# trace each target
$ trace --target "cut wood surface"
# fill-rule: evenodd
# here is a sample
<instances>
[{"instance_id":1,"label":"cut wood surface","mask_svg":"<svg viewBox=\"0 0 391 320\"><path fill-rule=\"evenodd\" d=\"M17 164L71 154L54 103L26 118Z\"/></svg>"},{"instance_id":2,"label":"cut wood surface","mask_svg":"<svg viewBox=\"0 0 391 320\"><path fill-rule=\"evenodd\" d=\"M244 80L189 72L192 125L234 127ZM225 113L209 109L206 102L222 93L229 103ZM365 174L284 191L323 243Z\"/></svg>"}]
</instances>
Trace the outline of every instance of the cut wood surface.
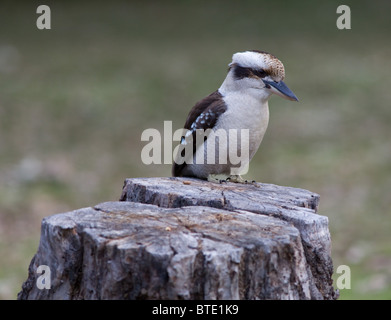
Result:
<instances>
[{"instance_id":1,"label":"cut wood surface","mask_svg":"<svg viewBox=\"0 0 391 320\"><path fill-rule=\"evenodd\" d=\"M90 207L50 216L43 220L39 247L29 266L29 275L18 296L19 299L334 299L338 296L332 286L333 267L330 252L331 244L327 217L318 214L319 195L306 190L269 184L245 185L230 183L218 184L196 179L182 178L132 178L125 181L120 201L107 202ZM50 267L50 289L39 289L37 283L39 276L37 269L41 264Z\"/></svg>"}]
</instances>

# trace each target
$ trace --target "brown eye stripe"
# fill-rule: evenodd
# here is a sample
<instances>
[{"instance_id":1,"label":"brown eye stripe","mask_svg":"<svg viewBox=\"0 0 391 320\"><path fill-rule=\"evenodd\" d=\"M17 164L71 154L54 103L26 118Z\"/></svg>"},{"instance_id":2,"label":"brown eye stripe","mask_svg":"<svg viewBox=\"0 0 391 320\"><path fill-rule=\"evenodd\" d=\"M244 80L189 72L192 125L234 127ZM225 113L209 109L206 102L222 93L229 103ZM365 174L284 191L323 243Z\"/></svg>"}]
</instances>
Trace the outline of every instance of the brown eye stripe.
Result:
<instances>
[{"instance_id":1,"label":"brown eye stripe","mask_svg":"<svg viewBox=\"0 0 391 320\"><path fill-rule=\"evenodd\" d=\"M262 78L268 75L266 71L262 69L256 70L252 69L253 74L261 78Z\"/></svg>"},{"instance_id":2,"label":"brown eye stripe","mask_svg":"<svg viewBox=\"0 0 391 320\"><path fill-rule=\"evenodd\" d=\"M234 75L235 79L239 80L244 78L253 77L263 78L269 74L264 70L262 69L257 69L242 67L238 65L235 65L233 66L234 70Z\"/></svg>"}]
</instances>

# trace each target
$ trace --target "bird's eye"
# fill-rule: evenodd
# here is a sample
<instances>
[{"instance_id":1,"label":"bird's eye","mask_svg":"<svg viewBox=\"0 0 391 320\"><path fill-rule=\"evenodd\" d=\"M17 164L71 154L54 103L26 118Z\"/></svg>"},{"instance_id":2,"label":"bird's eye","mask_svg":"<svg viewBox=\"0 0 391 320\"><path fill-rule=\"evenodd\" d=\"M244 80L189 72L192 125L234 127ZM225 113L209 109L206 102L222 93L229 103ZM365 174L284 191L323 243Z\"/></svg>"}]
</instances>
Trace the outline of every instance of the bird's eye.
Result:
<instances>
[{"instance_id":1,"label":"bird's eye","mask_svg":"<svg viewBox=\"0 0 391 320\"><path fill-rule=\"evenodd\" d=\"M257 69L257 76L261 77L262 78L266 76L267 74L263 69L259 69L258 71Z\"/></svg>"}]
</instances>

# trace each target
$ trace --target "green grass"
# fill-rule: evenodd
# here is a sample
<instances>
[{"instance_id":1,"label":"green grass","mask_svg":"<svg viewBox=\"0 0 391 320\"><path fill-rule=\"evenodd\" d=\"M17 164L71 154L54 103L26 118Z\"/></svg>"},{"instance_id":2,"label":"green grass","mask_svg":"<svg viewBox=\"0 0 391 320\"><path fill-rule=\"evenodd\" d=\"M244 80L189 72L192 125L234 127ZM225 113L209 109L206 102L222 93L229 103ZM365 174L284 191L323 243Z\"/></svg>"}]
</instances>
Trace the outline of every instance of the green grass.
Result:
<instances>
[{"instance_id":1,"label":"green grass","mask_svg":"<svg viewBox=\"0 0 391 320\"><path fill-rule=\"evenodd\" d=\"M195 102L218 88L226 74L227 66L234 52L250 49L270 51L283 61L286 69L286 82L300 100L299 104L273 97L270 102L271 116L269 128L261 148L251 163L249 176L260 181L309 189L321 195L320 213L329 217L335 268L342 263L352 268L352 289L341 291L341 299L391 299L390 251L391 201L388 194L391 187L390 109L391 95L390 65L391 47L389 39L391 4L386 1L346 1L352 11L352 29L341 31L336 28L336 9L340 2L286 1L243 1L237 2L217 1L117 2L113 3L97 2L48 2L52 11L52 30L40 31L35 26L37 2L2 2L0 11L0 299L14 299L27 275L28 265L38 245L41 219L48 215L119 198L123 181L126 177L170 175L170 165L145 166L139 156L144 145L139 138L145 128L163 129L163 120L173 120L175 129L182 127L189 110Z\"/></svg>"}]
</instances>

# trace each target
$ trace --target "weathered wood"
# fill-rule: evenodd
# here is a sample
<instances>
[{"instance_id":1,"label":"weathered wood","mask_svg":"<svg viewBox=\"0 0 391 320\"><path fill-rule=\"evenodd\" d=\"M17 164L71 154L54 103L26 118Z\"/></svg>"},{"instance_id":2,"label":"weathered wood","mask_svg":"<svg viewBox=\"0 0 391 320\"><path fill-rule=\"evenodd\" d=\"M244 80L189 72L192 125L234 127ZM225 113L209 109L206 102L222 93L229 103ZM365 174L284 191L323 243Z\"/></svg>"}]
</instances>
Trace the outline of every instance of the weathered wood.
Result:
<instances>
[{"instance_id":1,"label":"weathered wood","mask_svg":"<svg viewBox=\"0 0 391 320\"><path fill-rule=\"evenodd\" d=\"M225 184L221 185L195 179L175 178L138 178L126 180L120 202L106 202L90 208L86 208L47 217L42 222L41 238L38 250L29 267L29 275L18 296L19 299L332 299L336 298L331 279L332 263L330 256L330 240L327 217L316 214L320 196L306 190L262 184L260 188L250 185ZM49 266L51 273L51 289L39 289L36 284L38 276L37 268L41 265Z\"/></svg>"},{"instance_id":2,"label":"weathered wood","mask_svg":"<svg viewBox=\"0 0 391 320\"><path fill-rule=\"evenodd\" d=\"M197 179L181 178L140 178L126 180L121 197L121 201L132 201L157 205L161 207L206 206L225 209L231 211L243 210L260 214L268 215L291 223L299 230L301 237L311 277L311 296L315 299L329 299L335 296L332 286L332 279L333 267L331 257L331 242L327 217L316 214L319 204L319 195L304 189L285 187L269 184L258 183L259 188L252 185L243 185L232 183L217 184Z\"/></svg>"}]
</instances>

